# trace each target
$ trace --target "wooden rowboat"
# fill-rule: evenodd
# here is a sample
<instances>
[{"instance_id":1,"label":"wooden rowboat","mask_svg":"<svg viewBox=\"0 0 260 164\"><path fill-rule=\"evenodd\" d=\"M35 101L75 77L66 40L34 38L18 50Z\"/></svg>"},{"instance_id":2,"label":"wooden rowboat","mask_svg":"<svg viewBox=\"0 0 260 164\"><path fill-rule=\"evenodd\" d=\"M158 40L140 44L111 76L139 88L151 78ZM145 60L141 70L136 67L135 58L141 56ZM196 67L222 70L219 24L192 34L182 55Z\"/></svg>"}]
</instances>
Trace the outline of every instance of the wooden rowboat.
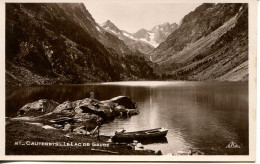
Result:
<instances>
[{"instance_id":1,"label":"wooden rowboat","mask_svg":"<svg viewBox=\"0 0 260 164\"><path fill-rule=\"evenodd\" d=\"M157 138L162 138L166 136L168 131L168 129L162 128L155 128L157 129L152 129L139 131L127 132L124 130L117 132L119 131L116 131L114 137L113 135L113 140L119 140L123 141L130 140L147 140Z\"/></svg>"}]
</instances>

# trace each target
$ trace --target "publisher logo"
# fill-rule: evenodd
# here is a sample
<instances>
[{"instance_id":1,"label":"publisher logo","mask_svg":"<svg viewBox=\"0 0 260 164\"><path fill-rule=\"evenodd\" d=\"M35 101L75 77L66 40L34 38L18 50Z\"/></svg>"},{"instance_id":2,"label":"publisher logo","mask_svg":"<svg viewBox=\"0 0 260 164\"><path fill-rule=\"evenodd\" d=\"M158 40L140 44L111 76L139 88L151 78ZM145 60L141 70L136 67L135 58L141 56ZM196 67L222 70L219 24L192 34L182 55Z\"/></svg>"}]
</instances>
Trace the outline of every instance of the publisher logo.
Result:
<instances>
[{"instance_id":1,"label":"publisher logo","mask_svg":"<svg viewBox=\"0 0 260 164\"><path fill-rule=\"evenodd\" d=\"M228 148L240 148L240 146L233 141L232 141L225 147Z\"/></svg>"}]
</instances>

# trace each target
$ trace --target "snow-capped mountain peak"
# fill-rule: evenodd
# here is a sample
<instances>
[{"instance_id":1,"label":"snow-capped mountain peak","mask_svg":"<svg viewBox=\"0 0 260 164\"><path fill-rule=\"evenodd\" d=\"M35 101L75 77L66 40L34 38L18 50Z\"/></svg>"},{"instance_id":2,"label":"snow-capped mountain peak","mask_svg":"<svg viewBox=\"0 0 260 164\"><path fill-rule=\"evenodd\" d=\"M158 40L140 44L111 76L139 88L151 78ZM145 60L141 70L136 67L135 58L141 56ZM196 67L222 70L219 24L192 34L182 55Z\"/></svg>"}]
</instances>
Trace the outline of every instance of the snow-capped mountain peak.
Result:
<instances>
[{"instance_id":1,"label":"snow-capped mountain peak","mask_svg":"<svg viewBox=\"0 0 260 164\"><path fill-rule=\"evenodd\" d=\"M155 48L150 43L145 40L146 41L143 41L133 36L134 35L126 31L122 30L121 30L117 27L109 20L106 21L106 22L100 25L100 26L108 32L116 36L126 44L131 50L135 51L139 51L146 54L147 53L153 50Z\"/></svg>"},{"instance_id":2,"label":"snow-capped mountain peak","mask_svg":"<svg viewBox=\"0 0 260 164\"><path fill-rule=\"evenodd\" d=\"M168 22L158 25L155 26L149 30L143 28L134 33L130 33L126 31L122 30L121 30L114 25L110 20L107 20L105 23L101 24L101 28L102 27L107 31L115 35L120 39L122 40L127 44L131 47L137 47L132 44L133 42L137 42L143 44L141 45L148 44L151 48L148 49L159 47L158 46L161 42L165 41L168 36L179 27L178 26L176 23L171 24ZM131 43L131 45L129 45L130 41L128 39L132 40Z\"/></svg>"},{"instance_id":3,"label":"snow-capped mountain peak","mask_svg":"<svg viewBox=\"0 0 260 164\"><path fill-rule=\"evenodd\" d=\"M116 34L121 34L122 33L120 29L119 29L109 20L108 19L105 23L101 24L101 28L102 27L106 30Z\"/></svg>"},{"instance_id":4,"label":"snow-capped mountain peak","mask_svg":"<svg viewBox=\"0 0 260 164\"><path fill-rule=\"evenodd\" d=\"M156 48L161 42L165 41L168 36L179 27L178 26L176 23L170 24L169 22L165 22L165 23L158 25L155 26L149 30L143 29L138 30L137 32L133 34L134 37L146 42L150 44L154 47Z\"/></svg>"}]
</instances>

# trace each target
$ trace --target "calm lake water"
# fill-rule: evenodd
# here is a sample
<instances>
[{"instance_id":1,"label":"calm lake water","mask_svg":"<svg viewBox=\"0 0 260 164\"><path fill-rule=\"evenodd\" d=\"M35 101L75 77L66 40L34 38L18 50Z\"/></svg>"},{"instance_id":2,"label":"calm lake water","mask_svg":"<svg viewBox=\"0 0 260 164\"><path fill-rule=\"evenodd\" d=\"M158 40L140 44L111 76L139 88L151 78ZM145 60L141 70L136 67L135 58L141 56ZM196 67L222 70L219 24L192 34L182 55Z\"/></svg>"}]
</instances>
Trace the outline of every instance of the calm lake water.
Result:
<instances>
[{"instance_id":1,"label":"calm lake water","mask_svg":"<svg viewBox=\"0 0 260 164\"><path fill-rule=\"evenodd\" d=\"M154 141L157 143L143 143L147 149L161 150L163 154L174 153L181 151L188 151L191 149L197 149L211 155L220 154L248 154L248 82L153 82L147 81L145 82L131 82L109 83L100 84L100 83L81 85L66 85L33 87L22 87L13 91L7 91L6 96L6 115L10 117L15 116L17 111L25 104L42 98L54 100L61 103L67 100L72 100L82 99L89 96L89 92L95 92L95 99L102 100L109 99L121 95L130 96L137 104L140 114L126 119L115 119L114 121L102 126L101 133L107 135L113 135L116 130L124 128L128 131L131 131L162 127L169 129L166 141ZM232 141L241 147L237 149L225 148Z\"/></svg>"}]
</instances>

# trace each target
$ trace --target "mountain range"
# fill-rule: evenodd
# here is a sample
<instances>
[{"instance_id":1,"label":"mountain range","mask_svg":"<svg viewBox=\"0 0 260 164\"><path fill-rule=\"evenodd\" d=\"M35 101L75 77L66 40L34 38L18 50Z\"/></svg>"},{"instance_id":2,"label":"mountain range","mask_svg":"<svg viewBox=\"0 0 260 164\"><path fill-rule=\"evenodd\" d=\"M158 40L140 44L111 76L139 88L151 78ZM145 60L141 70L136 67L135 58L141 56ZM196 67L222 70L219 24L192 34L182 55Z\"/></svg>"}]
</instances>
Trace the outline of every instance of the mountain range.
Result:
<instances>
[{"instance_id":1,"label":"mountain range","mask_svg":"<svg viewBox=\"0 0 260 164\"><path fill-rule=\"evenodd\" d=\"M100 25L95 20L82 3L6 3L6 86L38 85L68 83L79 83L109 81L162 79L166 80L197 80L210 81L214 80L223 81L248 81L248 5L239 3L204 3L185 16L179 25L167 23L155 26L149 30L141 29L134 33L130 33L119 29L109 20Z\"/></svg>"},{"instance_id":2,"label":"mountain range","mask_svg":"<svg viewBox=\"0 0 260 164\"><path fill-rule=\"evenodd\" d=\"M125 31L121 30L116 26L109 20L107 21L101 25L101 27L111 34L116 36L121 40L133 51L138 51L142 53L146 54L153 50L154 48L153 46L148 43L145 42L141 40L135 38L129 33Z\"/></svg>"},{"instance_id":3,"label":"mountain range","mask_svg":"<svg viewBox=\"0 0 260 164\"><path fill-rule=\"evenodd\" d=\"M149 53L150 52L155 48L162 42L165 41L168 36L179 27L176 23L170 24L167 22L163 24L154 26L151 30L141 29L134 33L130 33L124 30L120 30L116 25L109 20L108 20L102 24L101 25L103 28L112 34L116 35L119 39L123 40L126 45L133 51L137 50L145 54Z\"/></svg>"}]
</instances>

